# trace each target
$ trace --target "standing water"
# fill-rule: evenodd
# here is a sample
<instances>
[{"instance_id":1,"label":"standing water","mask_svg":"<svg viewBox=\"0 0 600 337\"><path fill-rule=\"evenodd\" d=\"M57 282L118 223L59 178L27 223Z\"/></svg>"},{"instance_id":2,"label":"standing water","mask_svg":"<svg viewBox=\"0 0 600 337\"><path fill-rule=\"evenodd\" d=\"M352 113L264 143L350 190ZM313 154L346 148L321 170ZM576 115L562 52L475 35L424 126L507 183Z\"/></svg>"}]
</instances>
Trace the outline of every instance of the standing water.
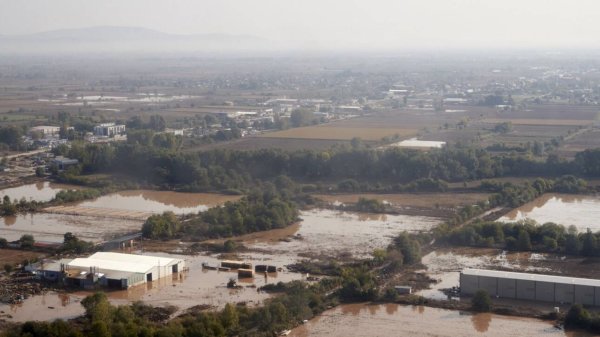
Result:
<instances>
[{"instance_id":1,"label":"standing water","mask_svg":"<svg viewBox=\"0 0 600 337\"><path fill-rule=\"evenodd\" d=\"M578 334L570 334L553 327L552 323L535 319L503 316L486 313L474 314L457 311L419 306L407 306L392 304L369 305L365 304L352 304L340 306L327 311L306 323L292 330L289 336L298 337L314 337L411 336L437 336L441 337L474 336L587 336Z\"/></svg>"},{"instance_id":2,"label":"standing water","mask_svg":"<svg viewBox=\"0 0 600 337\"><path fill-rule=\"evenodd\" d=\"M498 219L498 221L517 221L525 219L531 219L541 224L548 222L553 222L568 227L572 225L576 227L579 231L585 231L589 228L593 231L600 231L600 223L596 220L600 218L600 197L592 196L588 196L557 194L548 193L541 196L533 201L526 204L510 212L504 216Z\"/></svg>"}]
</instances>

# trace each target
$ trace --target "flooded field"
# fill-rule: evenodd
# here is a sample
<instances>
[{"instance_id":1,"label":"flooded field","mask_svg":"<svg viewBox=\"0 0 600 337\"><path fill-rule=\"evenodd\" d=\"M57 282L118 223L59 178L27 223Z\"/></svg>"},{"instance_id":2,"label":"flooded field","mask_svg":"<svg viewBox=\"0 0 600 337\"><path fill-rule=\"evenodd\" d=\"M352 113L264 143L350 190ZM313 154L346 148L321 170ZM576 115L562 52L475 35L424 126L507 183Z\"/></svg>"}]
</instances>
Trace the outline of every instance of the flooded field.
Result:
<instances>
[{"instance_id":1,"label":"flooded field","mask_svg":"<svg viewBox=\"0 0 600 337\"><path fill-rule=\"evenodd\" d=\"M204 193L184 193L168 191L134 190L129 191L123 191L100 197L91 201L85 201L76 205L80 207L87 207L144 212L159 213L166 211L171 211L177 214L196 213L224 203L228 201L234 201L239 200L240 196Z\"/></svg>"},{"instance_id":2,"label":"flooded field","mask_svg":"<svg viewBox=\"0 0 600 337\"><path fill-rule=\"evenodd\" d=\"M594 196L568 195L562 194L545 194L540 197L514 210L497 220L502 221L516 221L528 218L532 219L541 224L548 222L552 222L563 225L567 227L574 226L580 231L586 231L588 228L594 231L600 230L600 223L597 221L600 217L600 197Z\"/></svg>"},{"instance_id":3,"label":"flooded field","mask_svg":"<svg viewBox=\"0 0 600 337\"><path fill-rule=\"evenodd\" d=\"M289 336L300 337L395 336L484 336L587 336L582 334L568 333L553 327L552 323L535 319L502 316L486 313L476 314L419 306L407 306L392 304L373 305L363 304L352 304L337 307L328 311L293 330Z\"/></svg>"},{"instance_id":4,"label":"flooded field","mask_svg":"<svg viewBox=\"0 0 600 337\"><path fill-rule=\"evenodd\" d=\"M87 241L98 242L123 234L140 231L143 221L116 219L97 217L56 214L36 213L34 214L23 214L15 216L7 216L3 217L0 223L0 236L10 241L19 239L23 234L32 234L36 241L59 242L63 242L63 235L67 232L71 232L79 238Z\"/></svg>"},{"instance_id":5,"label":"flooded field","mask_svg":"<svg viewBox=\"0 0 600 337\"><path fill-rule=\"evenodd\" d=\"M56 193L62 190L78 189L79 187L74 185L58 184L45 181L41 181L35 183L23 185L17 187L13 187L0 190L0 199L7 195L13 200L19 200L24 197L28 201L33 200L43 202L53 199Z\"/></svg>"},{"instance_id":6,"label":"flooded field","mask_svg":"<svg viewBox=\"0 0 600 337\"><path fill-rule=\"evenodd\" d=\"M471 205L477 202L486 200L490 194L482 193L407 193L385 194L374 194L366 193L364 194L340 194L330 195L318 194L313 196L327 202L335 204L342 203L356 203L360 197L371 199L375 199L391 205L395 207L417 207L421 208L452 207Z\"/></svg>"},{"instance_id":7,"label":"flooded field","mask_svg":"<svg viewBox=\"0 0 600 337\"><path fill-rule=\"evenodd\" d=\"M45 294L32 297L19 304L0 304L0 319L4 319L17 322L23 322L31 320L48 321L58 319L68 319L77 317L83 315L85 311L80 302L83 297L75 295L51 291Z\"/></svg>"},{"instance_id":8,"label":"flooded field","mask_svg":"<svg viewBox=\"0 0 600 337\"><path fill-rule=\"evenodd\" d=\"M395 215L343 212L331 210L316 209L301 212L302 221L297 232L290 238L283 239L275 243L271 242L259 242L249 247L268 250L274 254L278 254L308 257L317 257L322 255L331 257L343 254L349 254L355 257L363 257L370 256L374 249L387 247L393 237L404 231L421 231L428 230L440 222L439 218L419 216Z\"/></svg>"},{"instance_id":9,"label":"flooded field","mask_svg":"<svg viewBox=\"0 0 600 337\"><path fill-rule=\"evenodd\" d=\"M64 233L71 232L83 240L99 242L124 234L139 231L146 218L152 214L167 211L172 211L178 214L195 213L226 202L238 200L240 196L200 193L182 193L167 191L157 191L137 190L135 191L124 191L100 197L96 199L75 204L52 207L44 210L45 213L25 214L3 217L0 223L0 236L10 240L17 240L24 234L32 234L37 241L62 242ZM58 190L71 187L67 185L56 185L45 182L44 183L25 185L17 188L3 190L10 192L26 194L37 200L51 199Z\"/></svg>"}]
</instances>

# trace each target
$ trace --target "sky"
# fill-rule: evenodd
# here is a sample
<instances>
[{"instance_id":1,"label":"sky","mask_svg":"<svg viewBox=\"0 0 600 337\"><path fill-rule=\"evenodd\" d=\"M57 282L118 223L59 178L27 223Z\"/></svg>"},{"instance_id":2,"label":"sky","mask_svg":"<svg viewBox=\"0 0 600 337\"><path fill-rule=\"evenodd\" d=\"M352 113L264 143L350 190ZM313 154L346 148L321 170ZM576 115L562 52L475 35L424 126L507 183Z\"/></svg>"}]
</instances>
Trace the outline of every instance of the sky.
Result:
<instances>
[{"instance_id":1,"label":"sky","mask_svg":"<svg viewBox=\"0 0 600 337\"><path fill-rule=\"evenodd\" d=\"M0 0L0 35L26 34L59 29L98 26L131 26L148 28L168 33L185 34L202 34L213 33L253 35L275 41L324 48L388 48L392 49L415 48L526 48L534 47L569 48L600 48L600 23L597 19L600 9L600 1L596 0L159 0Z\"/></svg>"}]
</instances>

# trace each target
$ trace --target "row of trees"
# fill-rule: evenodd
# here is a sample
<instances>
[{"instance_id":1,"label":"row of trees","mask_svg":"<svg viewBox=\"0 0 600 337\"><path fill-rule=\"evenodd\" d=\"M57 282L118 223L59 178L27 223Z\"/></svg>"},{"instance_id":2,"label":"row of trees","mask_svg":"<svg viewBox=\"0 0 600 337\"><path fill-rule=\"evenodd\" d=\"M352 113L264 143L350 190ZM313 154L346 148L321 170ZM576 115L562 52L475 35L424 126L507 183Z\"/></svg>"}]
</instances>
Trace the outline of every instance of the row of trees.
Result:
<instances>
[{"instance_id":1,"label":"row of trees","mask_svg":"<svg viewBox=\"0 0 600 337\"><path fill-rule=\"evenodd\" d=\"M469 246L492 247L522 251L534 251L558 253L558 252L572 255L595 256L600 256L600 232L593 233L589 229L581 234L573 225L568 228L550 222L540 225L531 220L519 221L521 222L511 223L478 221L452 230L440 240L453 245Z\"/></svg>"}]
</instances>

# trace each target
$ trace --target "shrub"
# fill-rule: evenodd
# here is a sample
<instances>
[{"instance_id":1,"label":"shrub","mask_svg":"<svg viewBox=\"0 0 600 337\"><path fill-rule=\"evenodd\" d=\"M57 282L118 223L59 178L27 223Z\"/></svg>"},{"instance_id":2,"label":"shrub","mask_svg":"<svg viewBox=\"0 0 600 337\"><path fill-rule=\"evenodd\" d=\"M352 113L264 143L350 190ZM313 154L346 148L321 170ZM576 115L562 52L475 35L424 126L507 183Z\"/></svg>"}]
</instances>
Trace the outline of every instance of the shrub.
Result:
<instances>
[{"instance_id":1,"label":"shrub","mask_svg":"<svg viewBox=\"0 0 600 337\"><path fill-rule=\"evenodd\" d=\"M474 310L480 312L489 312L491 309L492 302L490 297L488 293L484 290L478 290L475 294L471 302L473 311Z\"/></svg>"}]
</instances>

